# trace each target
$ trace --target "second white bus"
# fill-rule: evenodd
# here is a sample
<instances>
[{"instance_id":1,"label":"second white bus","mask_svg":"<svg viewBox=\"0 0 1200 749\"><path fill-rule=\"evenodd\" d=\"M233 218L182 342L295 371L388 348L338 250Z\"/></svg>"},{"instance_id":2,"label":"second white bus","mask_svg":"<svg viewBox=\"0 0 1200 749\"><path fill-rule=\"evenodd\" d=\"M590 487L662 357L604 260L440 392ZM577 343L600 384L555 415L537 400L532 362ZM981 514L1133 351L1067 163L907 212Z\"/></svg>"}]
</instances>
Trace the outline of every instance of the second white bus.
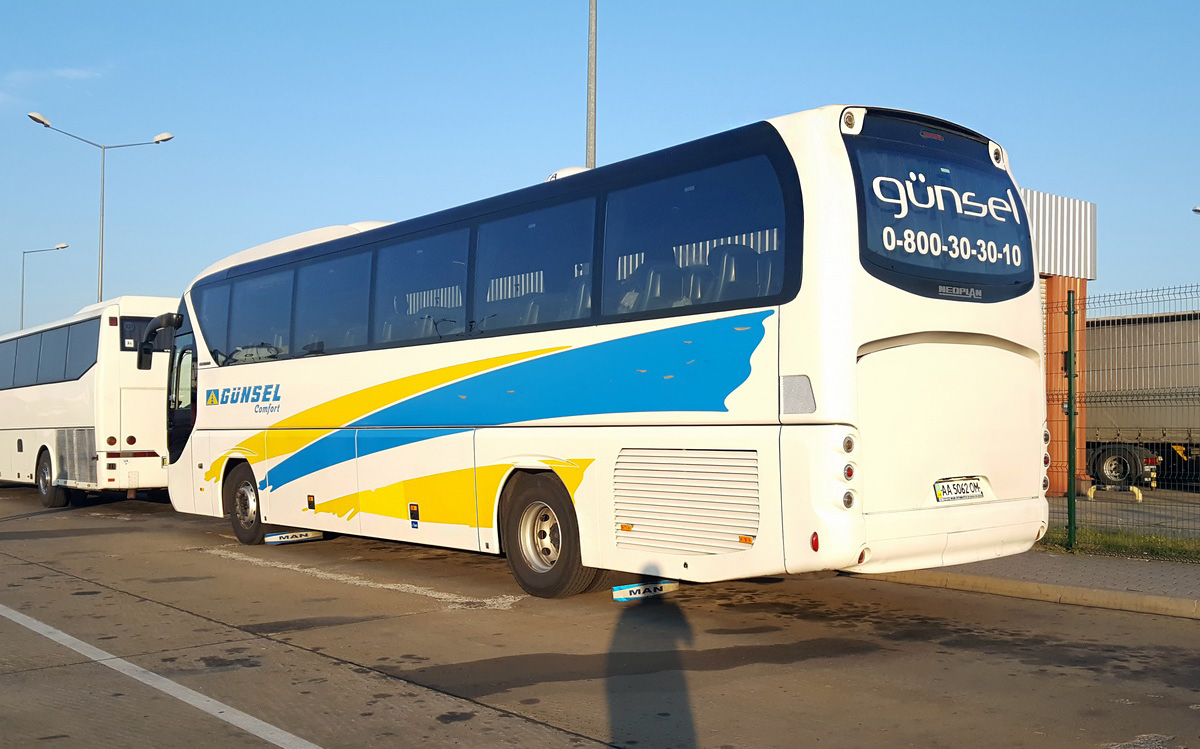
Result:
<instances>
[{"instance_id":1,"label":"second white bus","mask_svg":"<svg viewBox=\"0 0 1200 749\"><path fill-rule=\"evenodd\" d=\"M138 349L152 320L176 306L177 301L164 297L125 296L85 307L74 316L0 337L0 480L35 484L45 507L65 507L75 492L123 491L130 495L140 489L165 489L167 484L165 411L170 336L151 342L150 370L138 370Z\"/></svg>"},{"instance_id":2,"label":"second white bus","mask_svg":"<svg viewBox=\"0 0 1200 749\"><path fill-rule=\"evenodd\" d=\"M565 596L602 585L607 569L700 581L831 569L877 572L961 563L1025 551L1046 531L1044 410L1040 313L1028 224L1003 148L982 135L945 121L906 112L838 106L790 115L398 224L329 227L253 248L216 263L191 284L180 308L172 374L170 498L178 511L229 517L242 542L260 543L268 523L506 554L517 582L534 596Z\"/></svg>"}]
</instances>

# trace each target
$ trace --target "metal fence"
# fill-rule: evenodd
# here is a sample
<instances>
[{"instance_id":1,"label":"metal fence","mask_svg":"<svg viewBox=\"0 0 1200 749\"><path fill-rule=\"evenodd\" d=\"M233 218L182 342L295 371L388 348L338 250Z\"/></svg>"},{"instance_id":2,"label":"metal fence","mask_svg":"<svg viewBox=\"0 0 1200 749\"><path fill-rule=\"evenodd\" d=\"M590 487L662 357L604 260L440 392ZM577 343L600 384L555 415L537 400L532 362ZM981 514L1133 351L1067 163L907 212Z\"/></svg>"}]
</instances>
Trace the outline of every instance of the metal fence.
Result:
<instances>
[{"instance_id":1,"label":"metal fence","mask_svg":"<svg viewBox=\"0 0 1200 749\"><path fill-rule=\"evenodd\" d=\"M1047 406L1069 412L1068 383L1075 376L1075 481L1071 483L1068 465L1072 449L1062 424L1052 424L1051 471L1060 473L1051 483L1067 497L1050 497L1052 526L1065 532L1067 543L1094 550L1200 560L1200 285L1092 296L1075 302L1073 363L1065 353L1071 326L1062 319L1069 315L1066 303L1047 304ZM1068 501L1072 487L1078 499L1073 511Z\"/></svg>"}]
</instances>

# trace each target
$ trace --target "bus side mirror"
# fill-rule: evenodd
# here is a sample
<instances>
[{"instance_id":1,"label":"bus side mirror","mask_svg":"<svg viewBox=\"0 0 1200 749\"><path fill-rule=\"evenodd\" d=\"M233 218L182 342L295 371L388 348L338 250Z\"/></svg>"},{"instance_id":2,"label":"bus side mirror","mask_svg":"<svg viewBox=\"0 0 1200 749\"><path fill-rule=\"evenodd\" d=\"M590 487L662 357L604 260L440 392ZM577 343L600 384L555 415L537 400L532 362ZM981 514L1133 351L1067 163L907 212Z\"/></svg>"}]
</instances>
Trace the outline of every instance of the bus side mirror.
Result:
<instances>
[{"instance_id":1,"label":"bus side mirror","mask_svg":"<svg viewBox=\"0 0 1200 749\"><path fill-rule=\"evenodd\" d=\"M154 341L160 331L168 328L173 331L181 325L183 320L182 315L175 313L165 313L150 321L145 330L144 339L139 345L138 350L137 369L142 370L150 370L152 366L152 356L154 349Z\"/></svg>"},{"instance_id":2,"label":"bus side mirror","mask_svg":"<svg viewBox=\"0 0 1200 749\"><path fill-rule=\"evenodd\" d=\"M137 368L140 370L150 370L152 365L153 343L141 342L138 348Z\"/></svg>"}]
</instances>

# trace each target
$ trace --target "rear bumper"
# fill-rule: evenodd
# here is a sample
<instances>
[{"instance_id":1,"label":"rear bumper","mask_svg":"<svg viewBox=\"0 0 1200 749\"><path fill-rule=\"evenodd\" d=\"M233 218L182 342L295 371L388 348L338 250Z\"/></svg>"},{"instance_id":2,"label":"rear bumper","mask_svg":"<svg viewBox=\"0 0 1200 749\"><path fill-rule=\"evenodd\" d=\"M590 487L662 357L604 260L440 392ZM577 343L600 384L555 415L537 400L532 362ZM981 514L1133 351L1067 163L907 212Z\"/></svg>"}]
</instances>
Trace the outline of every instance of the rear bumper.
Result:
<instances>
[{"instance_id":1,"label":"rear bumper","mask_svg":"<svg viewBox=\"0 0 1200 749\"><path fill-rule=\"evenodd\" d=\"M108 457L106 453L99 453L97 457L98 469L98 483L93 485L79 482L78 487L103 491L109 490L154 489L167 488L167 471L161 457Z\"/></svg>"},{"instance_id":2,"label":"rear bumper","mask_svg":"<svg viewBox=\"0 0 1200 749\"><path fill-rule=\"evenodd\" d=\"M864 547L866 558L862 564L844 568L846 572L879 573L962 564L1020 553L1027 550L1044 535L1048 524L1048 505L1043 497L1033 497L964 505L940 506L916 510L876 513L864 515Z\"/></svg>"}]
</instances>

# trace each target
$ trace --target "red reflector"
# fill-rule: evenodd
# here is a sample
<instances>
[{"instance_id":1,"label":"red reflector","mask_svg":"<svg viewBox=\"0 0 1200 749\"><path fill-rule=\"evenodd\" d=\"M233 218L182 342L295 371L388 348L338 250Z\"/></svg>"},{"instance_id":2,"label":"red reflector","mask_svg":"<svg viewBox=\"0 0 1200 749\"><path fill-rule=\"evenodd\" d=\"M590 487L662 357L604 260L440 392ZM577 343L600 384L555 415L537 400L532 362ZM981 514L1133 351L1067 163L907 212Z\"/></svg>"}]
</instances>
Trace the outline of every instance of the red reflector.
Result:
<instances>
[{"instance_id":1,"label":"red reflector","mask_svg":"<svg viewBox=\"0 0 1200 749\"><path fill-rule=\"evenodd\" d=\"M1154 458L1145 458L1143 461L1145 465L1154 465L1158 463L1158 459Z\"/></svg>"},{"instance_id":2,"label":"red reflector","mask_svg":"<svg viewBox=\"0 0 1200 749\"><path fill-rule=\"evenodd\" d=\"M116 327L119 325L118 318L114 317L109 317L109 326Z\"/></svg>"},{"instance_id":3,"label":"red reflector","mask_svg":"<svg viewBox=\"0 0 1200 749\"><path fill-rule=\"evenodd\" d=\"M105 454L107 459L128 458L145 458L149 457L153 458L160 457L156 451L124 451L122 452L108 452Z\"/></svg>"},{"instance_id":4,"label":"red reflector","mask_svg":"<svg viewBox=\"0 0 1200 749\"><path fill-rule=\"evenodd\" d=\"M819 550L819 540L818 533L814 532L811 537L810 543L813 551L815 552Z\"/></svg>"},{"instance_id":5,"label":"red reflector","mask_svg":"<svg viewBox=\"0 0 1200 749\"><path fill-rule=\"evenodd\" d=\"M104 455L109 459L116 459L121 457L121 452L108 452Z\"/></svg>"},{"instance_id":6,"label":"red reflector","mask_svg":"<svg viewBox=\"0 0 1200 749\"><path fill-rule=\"evenodd\" d=\"M939 141L944 141L944 136L934 133L925 131L921 131L920 136L924 138L931 139Z\"/></svg>"}]
</instances>

